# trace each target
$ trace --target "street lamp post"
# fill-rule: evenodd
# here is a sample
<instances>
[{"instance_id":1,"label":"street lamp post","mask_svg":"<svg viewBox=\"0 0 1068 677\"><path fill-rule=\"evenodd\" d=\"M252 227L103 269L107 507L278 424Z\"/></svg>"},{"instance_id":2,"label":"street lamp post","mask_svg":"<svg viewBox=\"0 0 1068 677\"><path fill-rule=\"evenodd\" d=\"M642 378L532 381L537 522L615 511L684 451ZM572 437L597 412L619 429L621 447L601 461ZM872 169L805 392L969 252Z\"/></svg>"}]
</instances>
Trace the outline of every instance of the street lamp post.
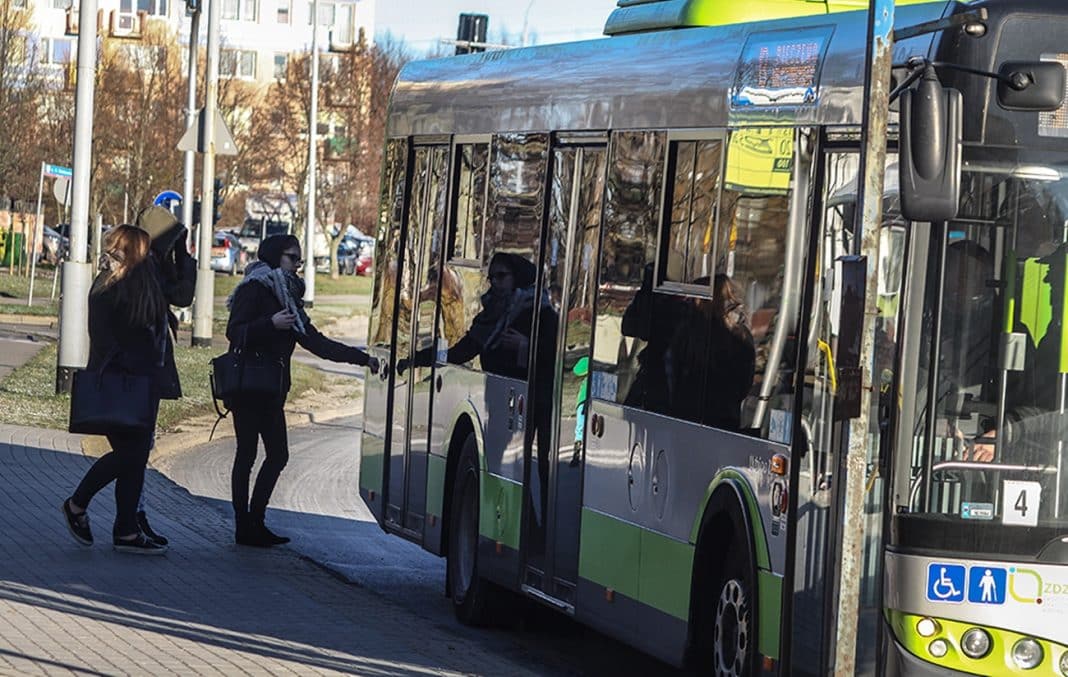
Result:
<instances>
[{"instance_id":1,"label":"street lamp post","mask_svg":"<svg viewBox=\"0 0 1068 677\"><path fill-rule=\"evenodd\" d=\"M315 267L315 233L317 225L316 212L316 198L317 182L316 178L317 162L317 130L319 75L319 42L320 22L318 14L318 0L312 0L312 11L313 21L311 53L311 91L309 121L308 174L307 199L307 214L306 218L304 256L307 262L304 269L305 287L304 303L308 308L314 305L316 265Z\"/></svg>"},{"instance_id":2,"label":"street lamp post","mask_svg":"<svg viewBox=\"0 0 1068 677\"><path fill-rule=\"evenodd\" d=\"M217 107L220 43L219 38L220 0L208 0L207 50L205 100L202 115L204 153L202 175L200 230L198 241L198 271L195 295L192 346L209 347L212 343L214 300L214 277L210 267L210 261L214 230L215 122Z\"/></svg>"},{"instance_id":3,"label":"street lamp post","mask_svg":"<svg viewBox=\"0 0 1068 677\"><path fill-rule=\"evenodd\" d=\"M72 176L72 209L70 223L70 258L63 264L62 293L60 308L60 334L56 378L56 392L70 392L74 372L88 363L88 323L87 298L92 276L91 267L87 260L89 196L91 162L97 38L96 28L97 0L80 0L74 145Z\"/></svg>"},{"instance_id":4,"label":"street lamp post","mask_svg":"<svg viewBox=\"0 0 1068 677\"><path fill-rule=\"evenodd\" d=\"M201 12L199 3L192 6L189 42L187 95L186 124L186 130L196 124L197 117L196 94L199 29ZM183 224L187 227L192 237L194 180L195 182L195 161L196 151L191 149L184 152L182 215Z\"/></svg>"}]
</instances>

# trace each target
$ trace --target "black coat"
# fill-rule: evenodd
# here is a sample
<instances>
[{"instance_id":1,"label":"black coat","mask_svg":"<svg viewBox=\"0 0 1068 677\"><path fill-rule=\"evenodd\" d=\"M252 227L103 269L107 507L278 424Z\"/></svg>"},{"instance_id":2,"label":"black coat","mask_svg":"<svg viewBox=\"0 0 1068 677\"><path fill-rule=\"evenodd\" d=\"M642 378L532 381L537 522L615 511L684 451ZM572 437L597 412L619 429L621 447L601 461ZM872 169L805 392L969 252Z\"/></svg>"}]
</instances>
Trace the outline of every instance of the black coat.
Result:
<instances>
[{"instance_id":1,"label":"black coat","mask_svg":"<svg viewBox=\"0 0 1068 677\"><path fill-rule=\"evenodd\" d=\"M107 366L134 374L145 374L150 377L155 394L162 399L178 399L182 394L174 357L173 341L170 332L178 322L170 312L155 326L136 326L130 322L128 310L121 307L114 287L100 293L90 294L88 305L90 352L87 369L98 369L111 356ZM141 265L151 266L159 281L165 298L169 305L184 307L192 303L196 279L196 261L188 256L182 257L176 266L168 266L166 273L154 254Z\"/></svg>"},{"instance_id":2,"label":"black coat","mask_svg":"<svg viewBox=\"0 0 1068 677\"><path fill-rule=\"evenodd\" d=\"M281 330L275 328L271 318L284 308L270 289L257 281L249 281L240 285L233 297L226 333L232 350L244 349L251 350L263 355L281 358L285 366L283 376L283 391L288 392L290 385L290 365L291 357L297 343L321 358L337 362L344 362L363 366L368 364L368 354L361 350L332 340L324 336L310 322L305 322L306 335L299 335L295 329Z\"/></svg>"}]
</instances>

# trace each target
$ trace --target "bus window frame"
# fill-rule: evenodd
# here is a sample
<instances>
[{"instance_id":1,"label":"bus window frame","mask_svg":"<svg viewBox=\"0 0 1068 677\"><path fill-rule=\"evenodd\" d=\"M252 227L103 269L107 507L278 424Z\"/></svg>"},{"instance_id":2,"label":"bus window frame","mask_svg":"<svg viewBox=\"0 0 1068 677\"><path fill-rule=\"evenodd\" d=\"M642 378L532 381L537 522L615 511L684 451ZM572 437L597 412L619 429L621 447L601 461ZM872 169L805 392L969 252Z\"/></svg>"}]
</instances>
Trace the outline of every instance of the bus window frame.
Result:
<instances>
[{"instance_id":1,"label":"bus window frame","mask_svg":"<svg viewBox=\"0 0 1068 677\"><path fill-rule=\"evenodd\" d=\"M447 229L445 245L446 249L445 264L477 269L481 268L484 254L485 228L490 187L489 174L493 152L493 134L452 135L450 145L450 161L446 229ZM459 179L462 159L461 151L463 147L484 143L487 147L486 178L483 194L483 211L479 228L480 234L477 259L455 257L455 243L457 224L460 183Z\"/></svg>"},{"instance_id":2,"label":"bus window frame","mask_svg":"<svg viewBox=\"0 0 1068 677\"><path fill-rule=\"evenodd\" d=\"M654 264L654 292L677 295L712 298L714 286L710 283L706 285L664 280L668 242L665 236L670 226L671 206L674 196L674 181L677 162L673 158L673 149L678 143L718 140L721 145L714 208L715 212L714 227L714 235L719 233L722 196L727 153L728 128L692 128L688 129L666 129L664 156L664 170L661 185L661 198L657 222L657 237ZM712 261L716 260L716 251L717 239L713 236Z\"/></svg>"}]
</instances>

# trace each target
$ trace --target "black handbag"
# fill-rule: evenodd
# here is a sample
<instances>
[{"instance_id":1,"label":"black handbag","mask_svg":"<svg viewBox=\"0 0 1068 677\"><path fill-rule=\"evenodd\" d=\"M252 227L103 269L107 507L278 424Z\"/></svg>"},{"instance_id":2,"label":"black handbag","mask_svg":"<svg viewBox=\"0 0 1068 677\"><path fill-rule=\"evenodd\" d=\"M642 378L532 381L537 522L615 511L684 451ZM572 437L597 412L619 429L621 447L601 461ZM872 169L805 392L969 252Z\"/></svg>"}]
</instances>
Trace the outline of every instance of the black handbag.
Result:
<instances>
[{"instance_id":1,"label":"black handbag","mask_svg":"<svg viewBox=\"0 0 1068 677\"><path fill-rule=\"evenodd\" d=\"M276 398L281 396L283 387L282 383L284 367L282 360L276 356L268 356L246 350L231 350L212 359L210 380L214 399L226 402L238 397L252 397L262 399Z\"/></svg>"},{"instance_id":2,"label":"black handbag","mask_svg":"<svg viewBox=\"0 0 1068 677\"><path fill-rule=\"evenodd\" d=\"M125 429L154 428L158 411L158 398L153 396L151 379L147 376L127 373L109 368L110 358L98 369L76 371L73 376L68 432L87 434L105 434Z\"/></svg>"}]
</instances>

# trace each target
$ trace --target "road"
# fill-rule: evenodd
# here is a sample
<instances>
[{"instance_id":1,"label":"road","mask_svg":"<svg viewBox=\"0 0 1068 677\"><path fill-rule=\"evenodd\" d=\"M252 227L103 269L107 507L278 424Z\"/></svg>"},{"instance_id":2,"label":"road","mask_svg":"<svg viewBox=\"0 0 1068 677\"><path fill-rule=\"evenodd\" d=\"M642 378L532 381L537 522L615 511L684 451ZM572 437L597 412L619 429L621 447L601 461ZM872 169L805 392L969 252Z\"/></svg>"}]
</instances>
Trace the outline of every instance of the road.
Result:
<instances>
[{"instance_id":1,"label":"road","mask_svg":"<svg viewBox=\"0 0 1068 677\"><path fill-rule=\"evenodd\" d=\"M458 624L444 595L444 561L399 538L383 534L357 493L359 417L353 417L299 427L290 430L290 460L273 496L267 522L272 528L293 538L290 546L305 557L425 619L428 627L478 638L484 650L491 648L505 656L524 655L523 665L547 675L649 675L672 674L670 667L548 611L536 610L522 627L505 630L471 630ZM233 458L233 438L228 438L154 461L155 468L197 496L205 497L229 518L229 473Z\"/></svg>"}]
</instances>

